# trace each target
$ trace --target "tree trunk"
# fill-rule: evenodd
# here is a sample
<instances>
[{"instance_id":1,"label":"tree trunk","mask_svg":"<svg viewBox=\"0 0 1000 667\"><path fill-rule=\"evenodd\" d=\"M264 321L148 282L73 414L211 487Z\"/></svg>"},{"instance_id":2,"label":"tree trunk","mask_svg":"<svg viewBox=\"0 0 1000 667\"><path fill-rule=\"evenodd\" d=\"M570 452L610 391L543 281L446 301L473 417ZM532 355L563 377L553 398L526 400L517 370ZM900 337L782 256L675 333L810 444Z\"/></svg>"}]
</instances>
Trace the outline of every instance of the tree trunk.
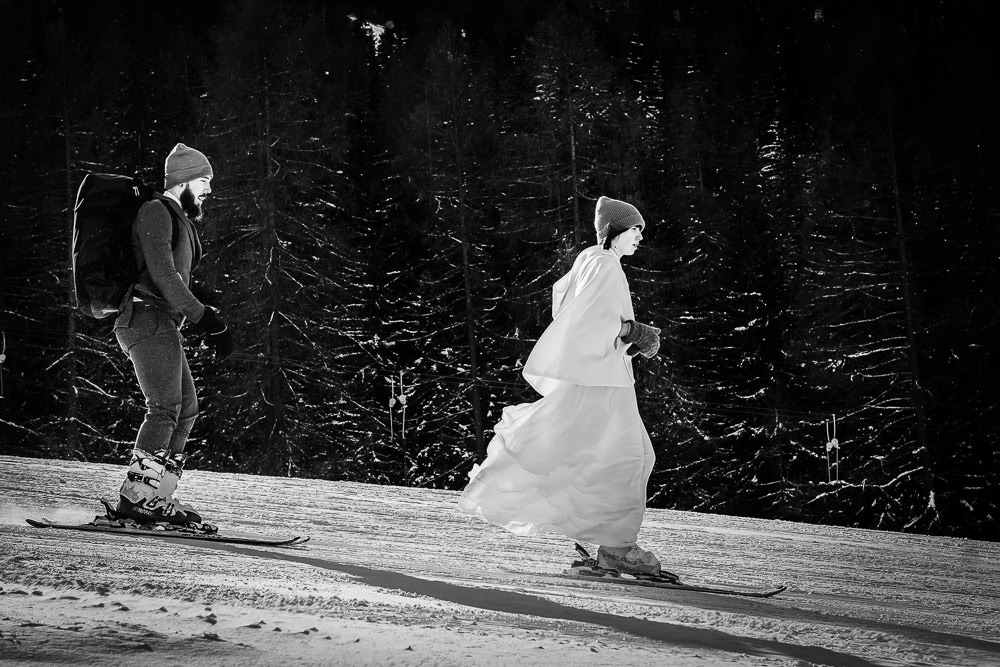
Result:
<instances>
[{"instance_id":1,"label":"tree trunk","mask_svg":"<svg viewBox=\"0 0 1000 667\"><path fill-rule=\"evenodd\" d=\"M458 125L458 111L457 104L453 106L453 137L455 152L455 162L457 170L458 211L460 221L467 335L469 344L470 376L472 384L472 403L474 422L474 431L477 454L481 457L485 455L484 434L484 421L478 363L478 348L475 327L475 317L473 303L470 255L469 251L470 239L465 202L464 171Z\"/></svg>"},{"instance_id":2,"label":"tree trunk","mask_svg":"<svg viewBox=\"0 0 1000 667\"><path fill-rule=\"evenodd\" d=\"M890 110L888 119L890 160L899 260L904 303L909 366L912 377L910 391L911 402L915 411L918 446L917 451L922 471L921 478L929 498L924 516L929 518L930 525L943 523L936 500L935 486L929 447L928 423L924 391L921 384L920 361L916 325L915 303L911 281L899 184L896 149L894 139L893 117Z\"/></svg>"},{"instance_id":3,"label":"tree trunk","mask_svg":"<svg viewBox=\"0 0 1000 667\"><path fill-rule=\"evenodd\" d=\"M77 306L73 277L73 223L74 215L73 156L69 102L69 86L63 85L63 120L65 163L65 174L67 210L67 233L65 238L69 239L67 258L67 302L70 306L67 311L66 328L66 363L65 367L66 379L66 419L64 451L71 453L79 451L79 435L78 392L76 383L78 362L76 352L76 319L75 314ZM67 55L64 50L63 57L64 66ZM63 79L67 80L64 68Z\"/></svg>"},{"instance_id":4,"label":"tree trunk","mask_svg":"<svg viewBox=\"0 0 1000 667\"><path fill-rule=\"evenodd\" d=\"M570 148L571 190L573 220L574 226L574 247L580 247L582 240L582 234L580 212L580 197L578 179L577 150L572 97L569 93L569 83L567 74L567 129Z\"/></svg>"},{"instance_id":5,"label":"tree trunk","mask_svg":"<svg viewBox=\"0 0 1000 667\"><path fill-rule=\"evenodd\" d=\"M289 474L291 467L291 457L285 424L286 412L281 349L281 333L279 319L281 308L281 250L277 230L276 202L274 192L274 172L271 148L270 81L265 64L263 123L261 141L263 188L263 215L266 232L266 248L268 255L266 262L265 277L268 285L267 298L269 316L266 333L267 365L263 380L263 394L268 415L267 432L267 445L275 456L269 467L274 474Z\"/></svg>"}]
</instances>

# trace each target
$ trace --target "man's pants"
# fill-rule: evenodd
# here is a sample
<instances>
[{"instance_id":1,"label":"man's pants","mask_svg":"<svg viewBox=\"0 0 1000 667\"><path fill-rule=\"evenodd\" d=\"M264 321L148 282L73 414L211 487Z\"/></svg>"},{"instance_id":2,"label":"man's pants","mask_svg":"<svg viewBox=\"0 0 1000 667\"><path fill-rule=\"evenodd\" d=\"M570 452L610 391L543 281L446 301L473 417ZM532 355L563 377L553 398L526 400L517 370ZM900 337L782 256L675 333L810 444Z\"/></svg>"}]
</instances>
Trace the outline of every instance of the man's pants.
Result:
<instances>
[{"instance_id":1,"label":"man's pants","mask_svg":"<svg viewBox=\"0 0 1000 667\"><path fill-rule=\"evenodd\" d=\"M198 414L198 403L192 378L182 344L183 340L176 324L168 314L147 303L135 302L129 326L115 328L115 334L121 347L131 360L148 409L137 436L135 447L150 453L166 450L170 455L182 452Z\"/></svg>"}]
</instances>

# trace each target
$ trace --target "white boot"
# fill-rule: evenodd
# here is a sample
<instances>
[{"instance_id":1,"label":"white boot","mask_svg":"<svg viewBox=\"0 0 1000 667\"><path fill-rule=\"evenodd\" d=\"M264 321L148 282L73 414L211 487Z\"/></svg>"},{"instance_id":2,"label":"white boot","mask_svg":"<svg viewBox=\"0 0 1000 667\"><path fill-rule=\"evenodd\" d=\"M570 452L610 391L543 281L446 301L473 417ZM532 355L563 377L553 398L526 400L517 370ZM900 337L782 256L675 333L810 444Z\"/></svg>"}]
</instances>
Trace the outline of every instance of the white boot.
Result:
<instances>
[{"instance_id":1,"label":"white boot","mask_svg":"<svg viewBox=\"0 0 1000 667\"><path fill-rule=\"evenodd\" d=\"M182 454L168 455L164 450L151 454L135 448L126 478L121 488L116 514L142 523L161 522L176 524L201 523L201 517L191 506L175 500L173 496L182 473L183 464L186 457Z\"/></svg>"},{"instance_id":2,"label":"white boot","mask_svg":"<svg viewBox=\"0 0 1000 667\"><path fill-rule=\"evenodd\" d=\"M621 573L648 575L658 575L661 570L660 562L652 553L634 545L625 547L611 547L599 546L597 557L598 567L617 570Z\"/></svg>"}]
</instances>

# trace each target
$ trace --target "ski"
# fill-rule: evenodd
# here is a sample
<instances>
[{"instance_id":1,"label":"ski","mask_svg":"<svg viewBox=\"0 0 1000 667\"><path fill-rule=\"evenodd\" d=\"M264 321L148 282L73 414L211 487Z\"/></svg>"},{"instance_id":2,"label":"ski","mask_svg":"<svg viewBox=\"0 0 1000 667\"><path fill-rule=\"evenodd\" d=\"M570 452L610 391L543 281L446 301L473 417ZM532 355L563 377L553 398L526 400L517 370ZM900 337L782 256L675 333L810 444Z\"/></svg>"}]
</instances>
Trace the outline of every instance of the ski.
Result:
<instances>
[{"instance_id":1,"label":"ski","mask_svg":"<svg viewBox=\"0 0 1000 667\"><path fill-rule=\"evenodd\" d=\"M41 520L26 519L28 525L38 528L46 528L92 532L144 537L161 537L197 541L222 542L249 545L272 546L290 546L302 544L309 540L309 536L294 536L286 538L264 538L236 535L201 533L185 528L164 528L160 526L144 527L140 524L104 525L95 523L75 524L56 523L43 518Z\"/></svg>"},{"instance_id":2,"label":"ski","mask_svg":"<svg viewBox=\"0 0 1000 667\"><path fill-rule=\"evenodd\" d=\"M142 537L162 537L183 540L218 542L248 545L269 546L291 546L303 544L309 540L309 536L298 536L274 538L237 534L219 534L217 528L210 524L187 524L181 525L162 523L141 524L131 520L116 517L110 505L105 499L100 499L108 512L104 515L97 515L90 523L74 524L53 522L45 518L37 519L25 518L26 523L33 527L113 534Z\"/></svg>"},{"instance_id":3,"label":"ski","mask_svg":"<svg viewBox=\"0 0 1000 667\"><path fill-rule=\"evenodd\" d=\"M786 590L788 586L780 586L772 588L756 588L729 584L714 586L682 583L677 575L665 571L658 576L648 575L632 575L624 576L616 570L599 567L595 558L591 557L585 548L577 543L576 548L583 559L574 561L572 566L564 574L577 578L603 580L621 584L651 587L735 596L762 598L772 597Z\"/></svg>"}]
</instances>

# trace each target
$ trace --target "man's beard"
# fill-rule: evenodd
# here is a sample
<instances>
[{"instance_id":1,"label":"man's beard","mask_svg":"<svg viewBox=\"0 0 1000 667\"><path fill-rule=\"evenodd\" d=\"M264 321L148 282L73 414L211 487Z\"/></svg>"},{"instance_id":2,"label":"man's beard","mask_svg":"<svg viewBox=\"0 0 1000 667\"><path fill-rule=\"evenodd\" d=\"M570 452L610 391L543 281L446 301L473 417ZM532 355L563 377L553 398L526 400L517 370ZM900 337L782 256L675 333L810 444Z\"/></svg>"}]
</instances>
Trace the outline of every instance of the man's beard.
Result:
<instances>
[{"instance_id":1,"label":"man's beard","mask_svg":"<svg viewBox=\"0 0 1000 667\"><path fill-rule=\"evenodd\" d=\"M194 222L200 222L203 216L202 207L199 205L189 187L181 191L179 199L183 210L187 217Z\"/></svg>"}]
</instances>

